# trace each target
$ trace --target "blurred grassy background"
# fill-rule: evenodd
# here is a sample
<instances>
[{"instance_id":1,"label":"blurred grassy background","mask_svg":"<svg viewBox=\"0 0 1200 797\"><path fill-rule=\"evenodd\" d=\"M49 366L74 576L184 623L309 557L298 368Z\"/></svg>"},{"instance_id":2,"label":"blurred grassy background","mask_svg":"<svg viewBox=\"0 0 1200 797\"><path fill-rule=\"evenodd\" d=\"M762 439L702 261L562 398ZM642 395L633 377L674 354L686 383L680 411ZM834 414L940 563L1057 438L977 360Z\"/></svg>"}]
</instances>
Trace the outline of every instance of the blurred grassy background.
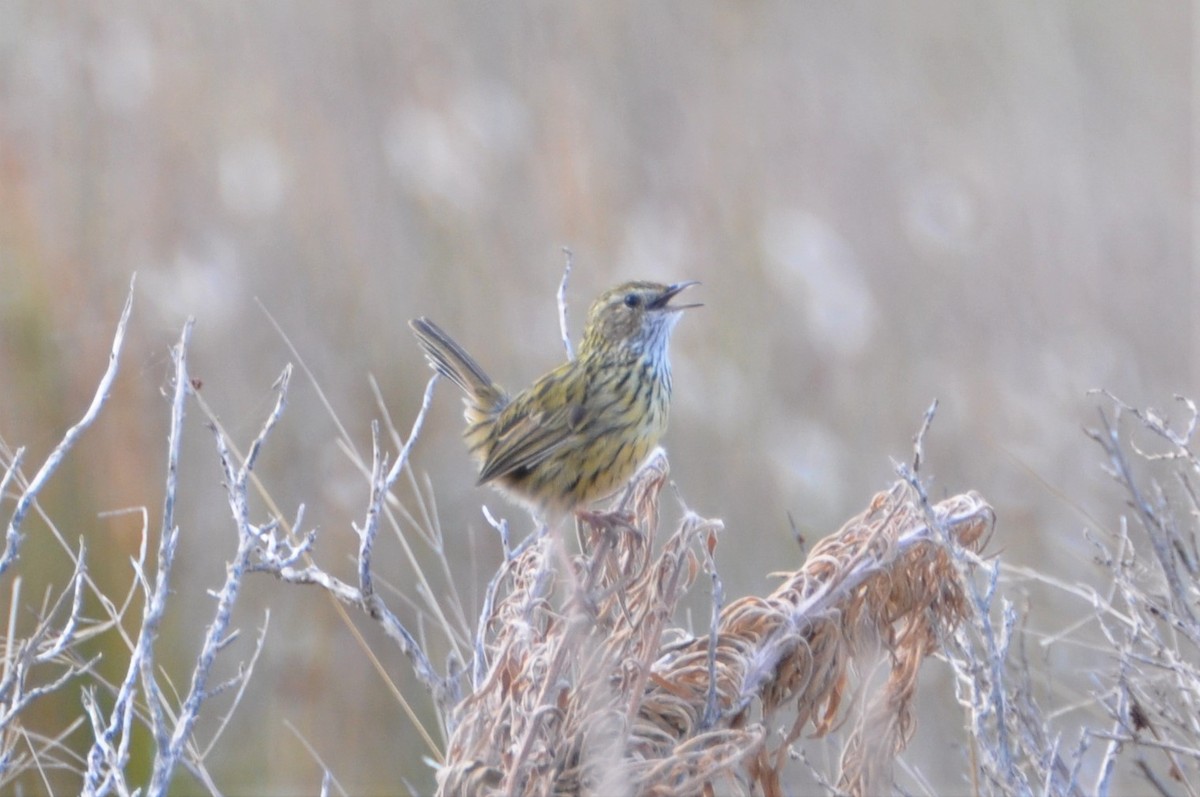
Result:
<instances>
[{"instance_id":1,"label":"blurred grassy background","mask_svg":"<svg viewBox=\"0 0 1200 797\"><path fill-rule=\"evenodd\" d=\"M561 359L554 300L566 244L576 255L569 297L575 333L592 296L623 278L700 279L704 309L687 316L673 338L676 396L667 444L677 485L694 510L728 523L718 558L730 598L774 585L763 574L799 562L787 513L810 540L831 531L890 481L931 398L943 402L927 445L935 495L977 488L999 511L995 550L1068 580L1095 577L1080 530L1091 521L1112 524L1120 505L1080 427L1096 417L1087 389L1105 386L1135 404L1168 405L1173 392L1196 394L1192 194L1192 11L1187 3L978 4L931 0L914 3L585 4L184 2L167 5L14 2L0 6L0 436L38 462L85 407L102 369L131 271L140 272L128 355L112 401L43 502L69 540L87 534L98 579L126 586L139 523L130 516L98 520L97 511L161 503L170 347L186 315L198 317L191 367L229 430L248 443L272 404L271 384L291 355L254 298L279 320L360 445L377 413L366 380L375 374L398 425L408 428L428 372L404 322L418 313L436 318L506 385L516 389ZM427 792L433 781L411 727L321 595L264 579L250 582L238 619L250 631L271 606L272 630L249 696L211 761L219 782L236 791L305 792L319 784L319 769L284 723L291 723L352 792L393 791L402 778ZM334 444L336 430L305 378L259 469L276 499L322 529L317 557L346 576L367 488ZM184 448L181 556L165 664L184 680L234 539L210 437L193 411ZM414 463L432 477L463 594L475 597L499 555L478 505L526 522L492 493L477 490L460 434L459 400L443 384ZM964 742L947 682L938 680L909 758L943 791L961 785L961 762L945 751ZM34 533L21 568L31 583L64 570L63 556ZM1094 652L1050 649L1039 653L1076 690ZM1014 583L1014 600L1027 594L1033 629L1059 628L1073 616ZM420 705L405 662L364 622L376 650ZM382 570L402 591L413 582L394 551L380 550ZM78 711L75 691L46 710Z\"/></svg>"}]
</instances>

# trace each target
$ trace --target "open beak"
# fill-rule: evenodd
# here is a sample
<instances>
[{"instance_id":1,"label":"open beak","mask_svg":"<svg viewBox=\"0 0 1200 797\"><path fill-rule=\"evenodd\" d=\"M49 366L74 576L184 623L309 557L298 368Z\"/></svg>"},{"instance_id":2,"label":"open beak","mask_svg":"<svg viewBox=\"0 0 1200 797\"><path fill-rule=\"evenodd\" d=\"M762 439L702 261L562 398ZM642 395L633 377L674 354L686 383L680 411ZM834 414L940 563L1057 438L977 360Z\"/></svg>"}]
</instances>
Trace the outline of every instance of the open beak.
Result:
<instances>
[{"instance_id":1,"label":"open beak","mask_svg":"<svg viewBox=\"0 0 1200 797\"><path fill-rule=\"evenodd\" d=\"M695 280L689 280L670 285L657 297L649 304L649 309L661 309L674 312L703 306L697 303L682 305L667 305L672 298L687 288L701 283Z\"/></svg>"}]
</instances>

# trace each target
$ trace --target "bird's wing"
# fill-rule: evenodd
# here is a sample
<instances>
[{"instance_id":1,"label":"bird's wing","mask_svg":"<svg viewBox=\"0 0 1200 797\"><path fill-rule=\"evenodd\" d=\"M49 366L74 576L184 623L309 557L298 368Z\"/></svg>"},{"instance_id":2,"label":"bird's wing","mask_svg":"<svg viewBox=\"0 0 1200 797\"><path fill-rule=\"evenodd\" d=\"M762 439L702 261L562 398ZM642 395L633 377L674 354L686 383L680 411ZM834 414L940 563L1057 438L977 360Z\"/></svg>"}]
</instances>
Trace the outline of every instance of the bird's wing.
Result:
<instances>
[{"instance_id":1,"label":"bird's wing","mask_svg":"<svg viewBox=\"0 0 1200 797\"><path fill-rule=\"evenodd\" d=\"M497 439L481 469L479 483L485 483L524 467L530 467L541 461L565 443L573 433L566 424L539 412L516 421L506 433Z\"/></svg>"},{"instance_id":2,"label":"bird's wing","mask_svg":"<svg viewBox=\"0 0 1200 797\"><path fill-rule=\"evenodd\" d=\"M580 381L569 377L570 363L545 377L513 400L496 421L496 437L480 472L479 483L482 484L520 469L533 466L575 437L586 419L584 398L586 394ZM563 390L561 381L565 378L572 389Z\"/></svg>"}]
</instances>

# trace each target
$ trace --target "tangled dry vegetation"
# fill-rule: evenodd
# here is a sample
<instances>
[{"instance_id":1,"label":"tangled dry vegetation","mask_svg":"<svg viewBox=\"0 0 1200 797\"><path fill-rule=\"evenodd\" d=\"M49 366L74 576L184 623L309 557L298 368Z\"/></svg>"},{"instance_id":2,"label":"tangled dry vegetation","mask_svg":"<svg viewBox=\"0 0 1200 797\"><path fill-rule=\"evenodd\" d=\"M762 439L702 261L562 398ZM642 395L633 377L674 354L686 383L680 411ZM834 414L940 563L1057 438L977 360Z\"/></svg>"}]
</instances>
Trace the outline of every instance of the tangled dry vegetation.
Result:
<instances>
[{"instance_id":1,"label":"tangled dry vegetation","mask_svg":"<svg viewBox=\"0 0 1200 797\"><path fill-rule=\"evenodd\" d=\"M589 553L564 559L555 535L547 534L505 564L502 581L510 589L488 618L483 645L487 668L473 692L451 713L453 731L440 781L443 794L707 794L714 790L781 795L789 793L782 779L791 744L806 730L823 735L839 720L839 707L857 703L855 661L882 656L891 664L886 682L867 702L864 716L845 742L839 791L869 795L890 788L889 763L912 736L911 712L919 664L964 617L968 605L951 545L977 551L995 519L989 505L972 493L928 506L910 484L899 482L812 551L806 562L767 597L743 597L717 613L721 589L715 588L712 632L695 637L672 623L681 599L703 571L719 584L714 561L722 524L689 513L656 553L658 500L667 478L667 461L661 450L639 473L618 508L582 523Z\"/></svg>"},{"instance_id":2,"label":"tangled dry vegetation","mask_svg":"<svg viewBox=\"0 0 1200 797\"><path fill-rule=\"evenodd\" d=\"M1200 625L1196 622L1200 460L1192 449L1199 416L1193 403L1181 398L1182 425L1109 398L1094 437L1131 510L1112 530L1088 530L1105 583L1095 587L1004 567L998 558L980 558L996 520L992 508L975 492L931 503L919 474L927 415L911 466L899 466L899 480L812 552L768 594L726 601L718 565L724 548L751 533L687 512L671 534L659 528L660 502L668 477L666 456L657 451L612 508L580 520L578 547L558 530L541 530L512 547L505 523L495 523L505 553L469 626L465 600L437 589L414 551L423 545L452 584L440 529L423 505L409 512L394 496L401 477L421 496L408 462L435 380L407 437L388 425L396 456L391 462L377 426L369 463L346 437L339 442L367 479L370 495L361 522L344 524L358 548L354 578L342 581L312 559L315 531L304 531L302 512L290 523L252 469L284 415L291 366L278 381L278 401L243 456L192 388L187 366L190 321L176 346L164 506L153 531L150 511L142 509L144 538L127 595L110 598L90 579L87 537L71 545L38 502L39 493L109 399L131 306L128 302L92 405L30 477L21 451L0 444L0 500L11 507L0 571L11 601L0 654L0 792L164 795L170 788L219 794L240 784L220 784L208 766L252 681L256 656L270 640L265 625L231 681L213 683L213 662L235 649L231 614L244 580L257 573L327 592L339 612L356 611L376 621L404 654L436 711L437 727L425 728L409 701L400 701L436 764L441 795L624 795L793 794L799 782L833 795L897 791L904 750L919 732L914 719L918 671L933 656L948 666L962 719L961 791L977 794L1108 794L1131 790L1195 794L1200 760ZM192 631L202 643L189 673L168 673L157 657L180 530L175 520L178 460L185 408L196 407L209 416L234 528L224 584L213 590L212 621ZM1053 636L1089 645L1094 655L1080 727L1069 736L1057 719L1062 697L1033 685L1045 680L1027 653L1023 621L1004 587L1034 578L1081 607L1082 620ZM24 604L19 570L33 515L72 562L69 582L34 608ZM380 540L402 548L415 570L416 595L401 615L376 590L372 554ZM53 696L71 700L79 709L48 728L27 722L35 706ZM85 642L108 638L125 675L113 681L102 678ZM807 737L836 738L837 759L825 767L806 756ZM341 791L337 770L353 770L354 761L326 759L321 794ZM685 623L684 600L700 595L709 606L707 627ZM451 651L444 667L435 666L424 645L440 632ZM133 746L142 745L151 764L144 782L129 768ZM937 793L907 768L905 789ZM221 716L201 739L196 719L214 711ZM257 521L251 506L268 507Z\"/></svg>"}]
</instances>

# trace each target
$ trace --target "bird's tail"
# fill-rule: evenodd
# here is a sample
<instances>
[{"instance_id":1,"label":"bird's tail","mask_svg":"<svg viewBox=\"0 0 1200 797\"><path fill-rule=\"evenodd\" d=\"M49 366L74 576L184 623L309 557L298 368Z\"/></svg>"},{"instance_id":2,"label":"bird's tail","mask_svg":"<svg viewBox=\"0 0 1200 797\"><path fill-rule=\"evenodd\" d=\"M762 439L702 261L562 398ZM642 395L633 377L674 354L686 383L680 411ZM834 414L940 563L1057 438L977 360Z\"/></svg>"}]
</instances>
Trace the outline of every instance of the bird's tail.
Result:
<instances>
[{"instance_id":1,"label":"bird's tail","mask_svg":"<svg viewBox=\"0 0 1200 797\"><path fill-rule=\"evenodd\" d=\"M470 405L484 414L495 414L509 401L506 392L490 378L470 355L448 335L429 319L422 317L409 322L431 365L436 371L456 383L467 395Z\"/></svg>"}]
</instances>

